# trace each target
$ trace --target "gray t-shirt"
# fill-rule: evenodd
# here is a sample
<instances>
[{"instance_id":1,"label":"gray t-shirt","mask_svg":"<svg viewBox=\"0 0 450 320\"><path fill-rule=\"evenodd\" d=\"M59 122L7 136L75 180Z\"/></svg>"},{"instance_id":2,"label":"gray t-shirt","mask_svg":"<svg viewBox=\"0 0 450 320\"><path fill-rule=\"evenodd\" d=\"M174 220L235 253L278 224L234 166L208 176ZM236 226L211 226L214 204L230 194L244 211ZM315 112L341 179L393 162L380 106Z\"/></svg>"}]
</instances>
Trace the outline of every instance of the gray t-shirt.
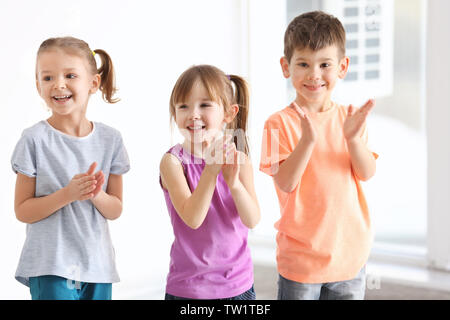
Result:
<instances>
[{"instance_id":1,"label":"gray t-shirt","mask_svg":"<svg viewBox=\"0 0 450 320\"><path fill-rule=\"evenodd\" d=\"M107 221L89 199L70 203L43 220L27 225L26 238L15 277L20 282L29 286L29 277L45 275L57 275L75 281L99 283L111 283L120 281L115 264L115 254L111 239ZM97 162L96 172L101 169L105 176L104 191L107 185L109 174L122 175L130 169L128 156L119 131L96 121L92 132L84 137L76 137L68 135L53 128L47 121L43 120L31 127L24 130L21 138L17 144L11 160L13 171L36 179L35 197L46 196L66 186L74 175L86 172L93 161Z\"/></svg>"}]
</instances>

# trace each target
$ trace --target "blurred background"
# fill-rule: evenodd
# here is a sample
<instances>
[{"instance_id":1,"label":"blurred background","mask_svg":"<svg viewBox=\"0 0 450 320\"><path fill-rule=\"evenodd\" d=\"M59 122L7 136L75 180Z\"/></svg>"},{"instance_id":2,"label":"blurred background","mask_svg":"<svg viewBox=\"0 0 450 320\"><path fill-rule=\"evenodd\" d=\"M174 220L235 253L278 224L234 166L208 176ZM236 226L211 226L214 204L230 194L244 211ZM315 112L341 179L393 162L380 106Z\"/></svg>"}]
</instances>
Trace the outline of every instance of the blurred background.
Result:
<instances>
[{"instance_id":1,"label":"blurred background","mask_svg":"<svg viewBox=\"0 0 450 320\"><path fill-rule=\"evenodd\" d=\"M113 286L113 299L163 299L173 234L159 182L159 160L170 146L180 141L180 135L170 125L168 104L171 91L178 76L187 68L195 64L213 64L228 74L237 74L247 78L251 88L249 135L256 189L262 210L262 220L249 236L256 271L269 270L274 275L270 282L255 273L255 289L261 288L261 298L273 299L276 288L275 251L275 230L273 225L279 218L278 202L271 178L258 171L263 123L271 114L286 106L296 96L290 82L282 77L279 60L283 53L283 39L286 26L296 16L306 11L323 10L336 16L342 21L347 33L347 55L351 58L348 77L338 84L334 98L340 103L361 105L369 98L376 98L376 107L368 119L369 145L379 156L376 176L363 184L375 232L375 241L368 267L374 297L388 298L393 284L440 291L435 295L442 298L450 290L449 261L450 255L448 227L450 170L448 116L449 102L441 99L450 88L442 75L450 72L449 63L440 61L439 57L450 49L441 39L448 39L449 28L436 27L450 15L449 3L444 0L209 0L132 1L104 0L63 3L55 0L27 1L0 1L0 28L2 37L0 91L0 136L2 143L0 154L0 284L0 299L30 299L28 288L18 283L14 276L25 237L25 225L16 220L13 207L15 176L10 165L10 157L22 130L51 115L36 92L34 75L36 52L41 42L50 37L70 35L85 40L92 49L106 49L114 62L121 101L114 105L104 104L99 93L91 98L88 108L88 118L114 127L121 131L131 160L131 171L124 176L124 209L121 218L110 223L121 282ZM433 95L426 90L432 86Z\"/></svg>"}]
</instances>

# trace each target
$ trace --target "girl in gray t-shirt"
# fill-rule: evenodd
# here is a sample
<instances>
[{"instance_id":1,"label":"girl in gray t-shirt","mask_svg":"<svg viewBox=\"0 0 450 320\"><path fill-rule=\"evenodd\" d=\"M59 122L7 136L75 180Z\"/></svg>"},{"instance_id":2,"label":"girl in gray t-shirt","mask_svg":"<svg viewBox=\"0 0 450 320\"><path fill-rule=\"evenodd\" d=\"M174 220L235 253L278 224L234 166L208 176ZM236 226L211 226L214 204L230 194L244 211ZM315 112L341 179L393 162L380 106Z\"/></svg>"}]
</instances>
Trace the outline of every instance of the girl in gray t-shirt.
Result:
<instances>
[{"instance_id":1,"label":"girl in gray t-shirt","mask_svg":"<svg viewBox=\"0 0 450 320\"><path fill-rule=\"evenodd\" d=\"M89 121L85 116L90 95L101 89L105 102L114 103L119 100L112 97L116 91L113 66L109 55L103 50L92 51L86 42L72 37L48 39L42 43L37 53L36 72L36 83L39 94L53 113L49 118L41 121L24 131L14 151L11 162L13 170L17 173L15 196L15 211L17 219L27 224L26 238L15 277L20 282L30 287L32 299L111 299L112 283L119 281L107 220L119 218L122 211L122 175L130 169L128 156L119 131L101 123ZM97 70L95 55L100 56L102 64Z\"/></svg>"}]
</instances>

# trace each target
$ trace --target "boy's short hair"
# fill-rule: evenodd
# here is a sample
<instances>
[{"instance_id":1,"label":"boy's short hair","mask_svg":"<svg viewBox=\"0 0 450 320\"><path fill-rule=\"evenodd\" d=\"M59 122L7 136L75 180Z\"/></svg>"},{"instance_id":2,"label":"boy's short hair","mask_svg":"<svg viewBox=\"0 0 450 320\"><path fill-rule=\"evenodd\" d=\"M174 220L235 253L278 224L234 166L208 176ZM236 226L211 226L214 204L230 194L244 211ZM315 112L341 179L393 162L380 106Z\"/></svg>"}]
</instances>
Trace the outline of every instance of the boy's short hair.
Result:
<instances>
[{"instance_id":1,"label":"boy's short hair","mask_svg":"<svg viewBox=\"0 0 450 320\"><path fill-rule=\"evenodd\" d=\"M345 56L345 45L346 41L345 30L340 21L335 17L322 11L313 11L299 15L291 21L286 30L284 40L284 54L286 59L290 62L295 49L301 50L308 48L314 51L319 50L327 46L336 45L342 58Z\"/></svg>"}]
</instances>

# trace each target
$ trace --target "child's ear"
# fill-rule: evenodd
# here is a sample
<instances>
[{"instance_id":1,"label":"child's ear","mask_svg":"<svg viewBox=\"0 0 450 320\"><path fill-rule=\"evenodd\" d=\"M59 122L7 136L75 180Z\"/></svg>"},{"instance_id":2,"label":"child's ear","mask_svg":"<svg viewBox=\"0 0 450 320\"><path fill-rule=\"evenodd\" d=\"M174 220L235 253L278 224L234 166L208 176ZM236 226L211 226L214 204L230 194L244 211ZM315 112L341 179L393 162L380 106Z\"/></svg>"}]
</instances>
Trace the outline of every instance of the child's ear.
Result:
<instances>
[{"instance_id":1,"label":"child's ear","mask_svg":"<svg viewBox=\"0 0 450 320\"><path fill-rule=\"evenodd\" d=\"M231 105L228 111L228 112L225 113L224 119L226 123L231 123L235 118L239 111L239 106L238 104L235 104Z\"/></svg>"},{"instance_id":2,"label":"child's ear","mask_svg":"<svg viewBox=\"0 0 450 320\"><path fill-rule=\"evenodd\" d=\"M346 56L342 58L339 64L339 73L338 77L341 79L344 79L348 70L349 66L349 58Z\"/></svg>"},{"instance_id":3,"label":"child's ear","mask_svg":"<svg viewBox=\"0 0 450 320\"><path fill-rule=\"evenodd\" d=\"M92 85L90 90L90 94L92 94L96 93L99 88L101 84L101 76L99 74L95 74L92 81Z\"/></svg>"},{"instance_id":4,"label":"child's ear","mask_svg":"<svg viewBox=\"0 0 450 320\"><path fill-rule=\"evenodd\" d=\"M289 63L287 59L284 56L280 58L280 64L282 69L283 75L285 78L289 78L290 76L289 67Z\"/></svg>"}]
</instances>

